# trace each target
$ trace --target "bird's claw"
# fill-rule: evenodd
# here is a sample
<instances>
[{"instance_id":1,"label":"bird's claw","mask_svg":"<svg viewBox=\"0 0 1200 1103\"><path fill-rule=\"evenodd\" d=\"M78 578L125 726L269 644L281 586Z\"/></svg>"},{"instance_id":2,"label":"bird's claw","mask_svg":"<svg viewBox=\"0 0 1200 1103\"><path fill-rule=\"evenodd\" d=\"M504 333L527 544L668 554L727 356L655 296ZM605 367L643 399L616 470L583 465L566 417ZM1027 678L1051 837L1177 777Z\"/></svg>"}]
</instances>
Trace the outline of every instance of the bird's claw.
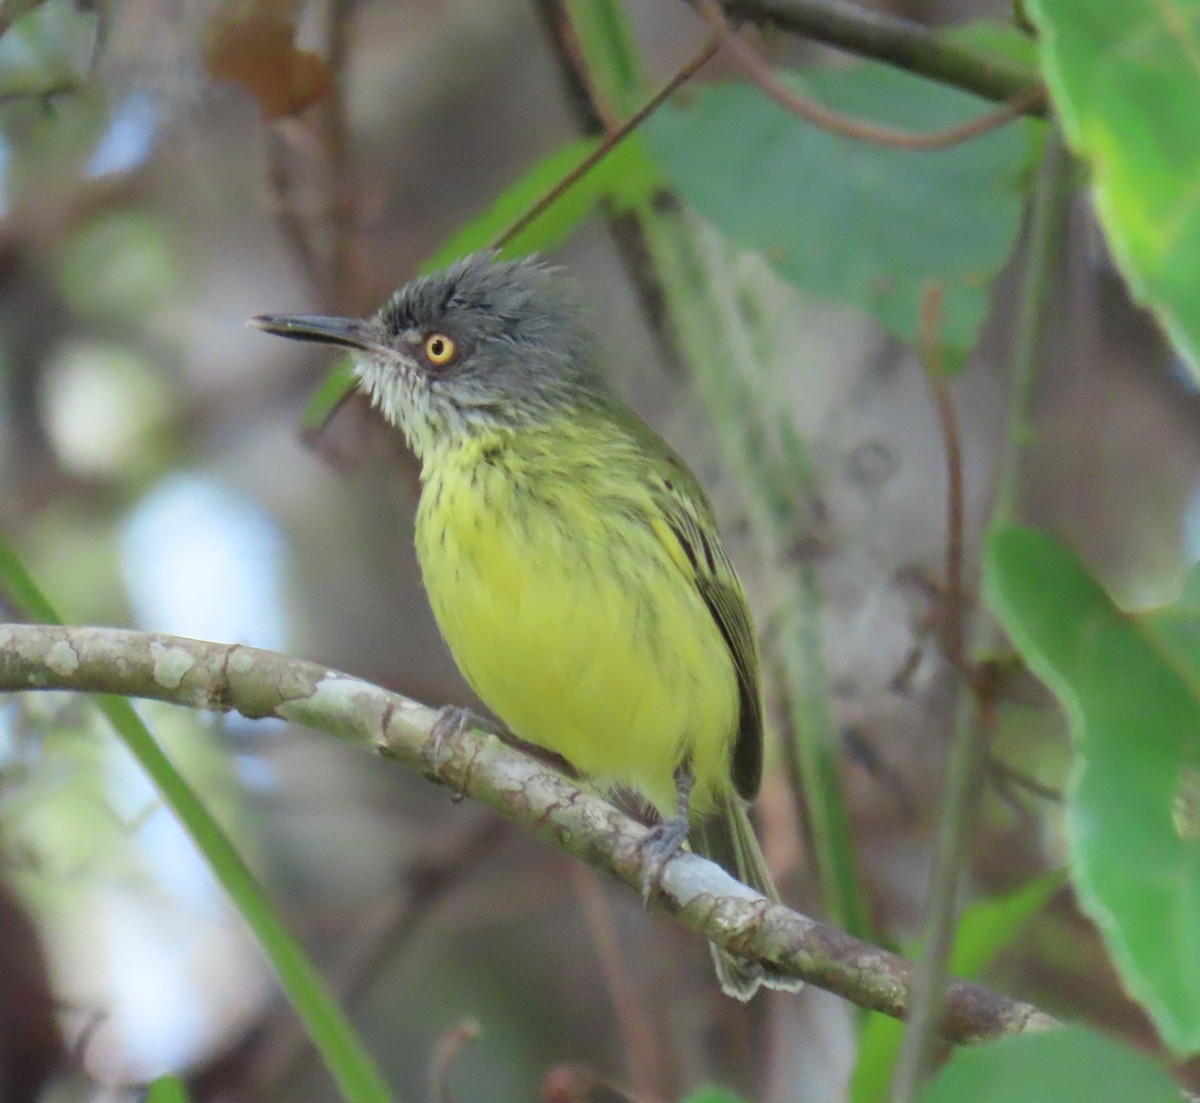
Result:
<instances>
[{"instance_id":1,"label":"bird's claw","mask_svg":"<svg viewBox=\"0 0 1200 1103\"><path fill-rule=\"evenodd\" d=\"M434 771L434 777L441 781L442 756L447 741L459 737L468 727L475 727L490 731L495 730L490 723L467 708L456 706L443 706L430 730L432 742L431 755ZM454 799L461 800L464 794L457 792Z\"/></svg>"},{"instance_id":2,"label":"bird's claw","mask_svg":"<svg viewBox=\"0 0 1200 1103\"><path fill-rule=\"evenodd\" d=\"M642 880L642 894L644 904L648 904L651 894L661 884L661 878L667 864L683 847L688 835L688 822L685 817L677 816L649 829L643 837L639 845L646 859Z\"/></svg>"}]
</instances>

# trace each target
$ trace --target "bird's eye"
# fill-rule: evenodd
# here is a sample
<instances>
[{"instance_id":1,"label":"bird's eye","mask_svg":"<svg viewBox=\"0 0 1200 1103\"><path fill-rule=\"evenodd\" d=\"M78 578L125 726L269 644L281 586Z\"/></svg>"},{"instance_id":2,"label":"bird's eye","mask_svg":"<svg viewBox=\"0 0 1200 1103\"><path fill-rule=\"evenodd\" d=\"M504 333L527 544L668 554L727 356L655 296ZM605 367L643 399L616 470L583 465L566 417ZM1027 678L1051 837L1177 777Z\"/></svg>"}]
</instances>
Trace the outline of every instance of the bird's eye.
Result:
<instances>
[{"instance_id":1,"label":"bird's eye","mask_svg":"<svg viewBox=\"0 0 1200 1103\"><path fill-rule=\"evenodd\" d=\"M440 333L430 333L424 340L424 354L431 365L440 367L446 365L455 358L457 351L455 342L449 337Z\"/></svg>"}]
</instances>

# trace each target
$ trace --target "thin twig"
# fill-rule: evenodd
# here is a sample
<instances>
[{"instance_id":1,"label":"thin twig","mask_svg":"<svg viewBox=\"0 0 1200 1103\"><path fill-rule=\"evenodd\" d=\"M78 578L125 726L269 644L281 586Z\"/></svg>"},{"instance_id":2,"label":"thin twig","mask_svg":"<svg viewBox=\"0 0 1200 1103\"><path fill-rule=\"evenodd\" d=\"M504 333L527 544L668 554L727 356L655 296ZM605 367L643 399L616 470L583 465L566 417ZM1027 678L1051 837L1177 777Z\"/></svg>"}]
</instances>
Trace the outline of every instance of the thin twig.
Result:
<instances>
[{"instance_id":1,"label":"thin twig","mask_svg":"<svg viewBox=\"0 0 1200 1103\"><path fill-rule=\"evenodd\" d=\"M725 8L732 17L772 26L860 57L870 58L1001 104L1012 100L1032 85L1029 73L1006 66L1004 62L954 43L930 28L883 11L863 7L848 0L725 0ZM1028 114L1044 115L1045 100L1028 108Z\"/></svg>"},{"instance_id":2,"label":"thin twig","mask_svg":"<svg viewBox=\"0 0 1200 1103\"><path fill-rule=\"evenodd\" d=\"M1026 791L1032 795L1048 802L1061 805L1066 801L1063 792L1032 777L1027 773L993 756L989 758L987 767L989 774L1003 783Z\"/></svg>"},{"instance_id":3,"label":"thin twig","mask_svg":"<svg viewBox=\"0 0 1200 1103\"><path fill-rule=\"evenodd\" d=\"M449 1082L451 1069L458 1054L466 1044L480 1038L481 1028L477 1021L468 1019L444 1032L435 1044L430 1063L430 1094L432 1103L454 1103L454 1097Z\"/></svg>"},{"instance_id":4,"label":"thin twig","mask_svg":"<svg viewBox=\"0 0 1200 1103\"><path fill-rule=\"evenodd\" d=\"M957 890L967 854L976 801L972 799L986 759L986 751L996 721L995 680L977 677L966 655L967 617L963 578L964 514L961 434L942 364L940 334L942 288L933 284L922 295L919 344L944 443L946 474L946 579L942 592L942 629L946 654L970 695L959 693L930 878L925 900L923 938L924 951L918 966L912 996L912 1011L894 1073L892 1103L910 1103L915 1099L936 1037L934 1026L940 1014L957 917Z\"/></svg>"},{"instance_id":5,"label":"thin twig","mask_svg":"<svg viewBox=\"0 0 1200 1103\"><path fill-rule=\"evenodd\" d=\"M916 1098L933 1046L945 985L946 965L953 941L956 890L966 855L971 823L978 802L975 795L982 780L997 719L1000 673L994 665L980 660L994 644L995 625L985 617L976 624L974 648L967 658L965 683L972 693L960 699L949 757L929 888L926 897L924 936L925 953L918 966L911 1003L912 1013L893 1080L892 1103L909 1103ZM1056 132L1049 135L1033 196L1017 338L1012 357L1013 392L1009 418L1010 446L1002 460L989 526L1009 522L1015 508L1019 450L1011 436L1027 425L1038 351L1052 291L1051 277L1061 246L1061 226L1067 200L1062 146Z\"/></svg>"},{"instance_id":6,"label":"thin twig","mask_svg":"<svg viewBox=\"0 0 1200 1103\"><path fill-rule=\"evenodd\" d=\"M537 218L566 191L589 171L663 104L667 98L695 75L718 52L718 44L713 40L680 67L673 76L660 87L632 117L607 133L605 138L575 167L546 192L514 222L495 238L491 247L499 250Z\"/></svg>"},{"instance_id":7,"label":"thin twig","mask_svg":"<svg viewBox=\"0 0 1200 1103\"><path fill-rule=\"evenodd\" d=\"M480 802L640 894L650 860L643 844L646 828L597 795L582 790L563 775L492 734L469 727L436 739L433 730L439 713L412 700L318 664L256 649L118 629L0 624L0 692L59 689L156 699L195 708L291 721L374 751ZM685 850L666 864L650 897L650 905L727 950L836 993L865 1008L902 1018L908 1013L914 966L899 956L770 901L733 879L717 865ZM971 983L951 982L937 1029L950 1042L967 1042L1053 1027L1056 1020L1035 1008Z\"/></svg>"},{"instance_id":8,"label":"thin twig","mask_svg":"<svg viewBox=\"0 0 1200 1103\"><path fill-rule=\"evenodd\" d=\"M665 1048L629 970L626 957L622 950L610 907L602 884L592 871L579 864L572 864L570 869L576 893L611 996L618 1028L626 1051L630 1076L638 1099L644 1103L673 1097L663 1056Z\"/></svg>"},{"instance_id":9,"label":"thin twig","mask_svg":"<svg viewBox=\"0 0 1200 1103\"><path fill-rule=\"evenodd\" d=\"M539 1097L542 1103L630 1103L641 1103L641 1101L632 1099L626 1092L612 1082L601 1077L590 1067L576 1063L560 1063L547 1070L542 1079Z\"/></svg>"},{"instance_id":10,"label":"thin twig","mask_svg":"<svg viewBox=\"0 0 1200 1103\"><path fill-rule=\"evenodd\" d=\"M1069 188L1064 179L1069 167L1069 157L1056 128L1047 137L1028 228L1028 248L1025 271L1013 322L1015 337L1010 356L1011 389L1005 447L995 484L991 521L992 526L1016 520L1021 453L1033 438L1031 414L1044 331L1049 317L1053 274L1062 248L1069 205Z\"/></svg>"},{"instance_id":11,"label":"thin twig","mask_svg":"<svg viewBox=\"0 0 1200 1103\"><path fill-rule=\"evenodd\" d=\"M81 92L84 86L76 77L65 77L38 88L10 89L0 91L0 107L27 101L37 101L47 107L52 106L55 99L64 96L77 94Z\"/></svg>"},{"instance_id":12,"label":"thin twig","mask_svg":"<svg viewBox=\"0 0 1200 1103\"><path fill-rule=\"evenodd\" d=\"M922 296L919 341L927 378L944 445L947 483L946 498L946 578L940 594L942 607L941 618L943 645L948 659L957 671L965 673L967 669L966 642L966 608L964 578L964 539L965 515L961 435L952 397L943 367L940 335L943 289L939 284L931 284L925 288Z\"/></svg>"},{"instance_id":13,"label":"thin twig","mask_svg":"<svg viewBox=\"0 0 1200 1103\"><path fill-rule=\"evenodd\" d=\"M314 246L304 219L299 214L295 196L295 187L290 166L288 144L278 123L267 127L266 135L265 167L270 209L306 280L313 288L319 290L321 285L321 269Z\"/></svg>"},{"instance_id":14,"label":"thin twig","mask_svg":"<svg viewBox=\"0 0 1200 1103\"><path fill-rule=\"evenodd\" d=\"M976 796L998 719L994 687L981 684L959 698L934 849L934 860L925 899L925 915L922 927L923 954L916 967L910 1001L910 1013L893 1080L891 1103L912 1103L917 1097L938 1036L937 1026L948 998L947 969L956 927L958 887L966 861L974 815L979 803ZM970 686L972 678L963 679Z\"/></svg>"},{"instance_id":15,"label":"thin twig","mask_svg":"<svg viewBox=\"0 0 1200 1103\"><path fill-rule=\"evenodd\" d=\"M1044 101L1045 91L1039 86L1025 89L998 110L945 130L926 133L915 133L847 117L797 93L779 78L770 64L748 43L735 33L717 0L691 0L699 13L712 30L714 35L750 79L779 104L806 121L830 133L864 142L913 151L927 151L947 148L976 138L1007 124L1025 113L1036 104Z\"/></svg>"},{"instance_id":16,"label":"thin twig","mask_svg":"<svg viewBox=\"0 0 1200 1103\"><path fill-rule=\"evenodd\" d=\"M614 105L605 103L595 90L584 56L584 52L569 9L564 0L532 0L532 6L541 23L566 92L568 101L579 128L584 133L597 134L610 133L619 125L618 118L614 113Z\"/></svg>"},{"instance_id":17,"label":"thin twig","mask_svg":"<svg viewBox=\"0 0 1200 1103\"><path fill-rule=\"evenodd\" d=\"M323 299L336 311L348 310L353 287L356 228L355 198L346 114L345 84L355 0L326 0L325 34L327 63L333 79L331 91L321 105L320 126L326 172L327 193L325 207L328 220L328 257Z\"/></svg>"}]
</instances>

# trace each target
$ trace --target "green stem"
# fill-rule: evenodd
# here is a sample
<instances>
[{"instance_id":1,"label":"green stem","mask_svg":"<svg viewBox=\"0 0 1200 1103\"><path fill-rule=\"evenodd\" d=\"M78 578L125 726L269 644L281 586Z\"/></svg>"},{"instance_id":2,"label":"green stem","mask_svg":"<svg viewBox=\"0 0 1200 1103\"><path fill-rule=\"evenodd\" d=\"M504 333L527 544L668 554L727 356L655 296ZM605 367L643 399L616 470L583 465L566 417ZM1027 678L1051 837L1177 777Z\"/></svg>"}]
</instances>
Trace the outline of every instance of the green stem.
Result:
<instances>
[{"instance_id":1,"label":"green stem","mask_svg":"<svg viewBox=\"0 0 1200 1103\"><path fill-rule=\"evenodd\" d=\"M646 94L646 82L638 48L618 0L566 0L566 7L572 25L589 63L587 76L595 82L594 91L605 107L625 118L640 105Z\"/></svg>"},{"instance_id":2,"label":"green stem","mask_svg":"<svg viewBox=\"0 0 1200 1103\"><path fill-rule=\"evenodd\" d=\"M729 15L777 27L862 57L872 58L996 102L1011 101L1029 90L1037 81L1030 73L1006 66L989 57L947 41L928 28L905 19L864 8L845 0L724 0ZM1045 104L1029 109L1028 114L1045 115Z\"/></svg>"},{"instance_id":3,"label":"green stem","mask_svg":"<svg viewBox=\"0 0 1200 1103\"><path fill-rule=\"evenodd\" d=\"M1029 251L1014 324L1016 335L1010 357L1011 388L1007 428L1006 453L1000 464L989 526L995 528L1016 521L1021 454L1033 437L1032 410L1040 348L1047 319L1053 277L1062 246L1070 194L1066 179L1070 171L1070 162L1057 127L1048 130L1038 182L1038 198L1032 210L1029 231Z\"/></svg>"},{"instance_id":4,"label":"green stem","mask_svg":"<svg viewBox=\"0 0 1200 1103\"><path fill-rule=\"evenodd\" d=\"M232 843L195 791L174 767L126 698L99 694L96 703L192 839L250 929L278 976L282 987L348 1103L387 1103L392 1097L362 1043L296 940L289 934L257 880ZM9 545L0 537L0 581L11 604L32 620L55 625L63 622Z\"/></svg>"},{"instance_id":5,"label":"green stem","mask_svg":"<svg viewBox=\"0 0 1200 1103\"><path fill-rule=\"evenodd\" d=\"M892 1103L911 1103L916 1098L936 1040L936 1029L945 995L947 969L957 918L956 899L987 755L986 729L995 721L988 688L977 686L974 694L962 693L957 709L925 909L922 938L924 952L917 968L908 1024L893 1083ZM1038 353L1053 290L1052 279L1061 252L1063 223L1069 198L1066 182L1067 159L1057 129L1049 133L1032 200L1025 262L1011 363L1012 386L1009 419L1009 448L1001 462L989 528L1010 522L1016 507L1020 445L1027 439ZM975 670L992 648L995 626L985 615L977 621L968 664Z\"/></svg>"}]
</instances>

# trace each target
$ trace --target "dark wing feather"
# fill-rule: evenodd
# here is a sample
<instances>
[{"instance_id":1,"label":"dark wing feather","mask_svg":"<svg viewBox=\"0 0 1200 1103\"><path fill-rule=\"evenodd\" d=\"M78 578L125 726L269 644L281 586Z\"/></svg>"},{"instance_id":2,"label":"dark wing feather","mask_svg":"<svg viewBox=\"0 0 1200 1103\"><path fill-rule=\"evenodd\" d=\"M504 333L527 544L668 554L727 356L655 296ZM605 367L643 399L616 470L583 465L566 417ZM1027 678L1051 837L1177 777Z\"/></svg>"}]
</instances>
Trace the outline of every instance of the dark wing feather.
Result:
<instances>
[{"instance_id":1,"label":"dark wing feather","mask_svg":"<svg viewBox=\"0 0 1200 1103\"><path fill-rule=\"evenodd\" d=\"M649 482L657 514L648 521L663 541L675 538L691 569L681 565L709 609L727 645L735 668L739 691L739 718L731 765L734 790L744 799L753 799L759 791L763 765L763 724L758 653L746 598L736 572L716 535L715 517L705 492L688 467L663 440L629 409L614 401L604 413L642 456L632 463L630 474L645 479L647 466L652 472Z\"/></svg>"},{"instance_id":2,"label":"dark wing feather","mask_svg":"<svg viewBox=\"0 0 1200 1103\"><path fill-rule=\"evenodd\" d=\"M732 758L732 776L736 790L743 798L752 799L757 795L761 780L763 752L763 731L757 650L745 597L735 571L709 522L703 525L695 513L697 504L683 497L674 486L666 489L662 505L665 520L684 550L694 569L694 583L710 611L728 647L735 666L739 690L739 722Z\"/></svg>"}]
</instances>

